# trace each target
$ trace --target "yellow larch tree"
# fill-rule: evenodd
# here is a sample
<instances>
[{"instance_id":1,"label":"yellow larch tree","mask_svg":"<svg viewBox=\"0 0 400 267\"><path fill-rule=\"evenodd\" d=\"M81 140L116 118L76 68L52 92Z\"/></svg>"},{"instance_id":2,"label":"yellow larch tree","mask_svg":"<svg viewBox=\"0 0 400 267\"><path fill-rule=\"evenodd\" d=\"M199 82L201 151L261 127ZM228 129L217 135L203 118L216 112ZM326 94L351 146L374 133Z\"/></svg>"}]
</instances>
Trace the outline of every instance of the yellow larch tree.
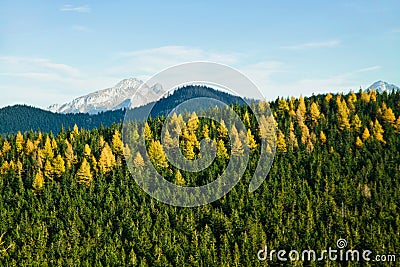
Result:
<instances>
[{"instance_id":1,"label":"yellow larch tree","mask_svg":"<svg viewBox=\"0 0 400 267\"><path fill-rule=\"evenodd\" d=\"M289 112L288 112L290 117L295 117L296 115L294 104L295 100L296 99L292 96L289 101Z\"/></svg>"},{"instance_id":2,"label":"yellow larch tree","mask_svg":"<svg viewBox=\"0 0 400 267\"><path fill-rule=\"evenodd\" d=\"M146 141L149 142L154 139L153 138L153 137L151 129L148 123L146 122L144 126L143 133Z\"/></svg>"},{"instance_id":3,"label":"yellow larch tree","mask_svg":"<svg viewBox=\"0 0 400 267\"><path fill-rule=\"evenodd\" d=\"M34 194L40 194L40 193L43 189L45 185L45 181L42 172L39 170L36 174L33 181L32 185Z\"/></svg>"},{"instance_id":4,"label":"yellow larch tree","mask_svg":"<svg viewBox=\"0 0 400 267\"><path fill-rule=\"evenodd\" d=\"M15 143L16 141L16 148L18 153L21 153L23 151L24 145L24 138L20 131L18 131L18 134L17 132Z\"/></svg>"},{"instance_id":5,"label":"yellow larch tree","mask_svg":"<svg viewBox=\"0 0 400 267\"><path fill-rule=\"evenodd\" d=\"M250 129L247 130L248 147L251 150L249 151L253 151L256 150L258 145L255 140L255 138Z\"/></svg>"},{"instance_id":6,"label":"yellow larch tree","mask_svg":"<svg viewBox=\"0 0 400 267\"><path fill-rule=\"evenodd\" d=\"M369 92L370 100L370 101L375 102L376 102L376 92L374 88L371 88Z\"/></svg>"},{"instance_id":7,"label":"yellow larch tree","mask_svg":"<svg viewBox=\"0 0 400 267\"><path fill-rule=\"evenodd\" d=\"M187 183L186 182L183 177L179 170L177 170L177 171L174 178L174 183L178 185L183 186Z\"/></svg>"},{"instance_id":8,"label":"yellow larch tree","mask_svg":"<svg viewBox=\"0 0 400 267\"><path fill-rule=\"evenodd\" d=\"M33 143L30 139L26 139L28 140L25 143L25 153L26 155L30 155L35 149L35 147Z\"/></svg>"},{"instance_id":9,"label":"yellow larch tree","mask_svg":"<svg viewBox=\"0 0 400 267\"><path fill-rule=\"evenodd\" d=\"M384 130L383 129L383 128L377 119L375 119L372 129L373 135L377 140L383 143L387 143L386 142L383 137Z\"/></svg>"},{"instance_id":10,"label":"yellow larch tree","mask_svg":"<svg viewBox=\"0 0 400 267\"><path fill-rule=\"evenodd\" d=\"M317 103L313 102L310 107L310 117L312 121L312 122L317 123L319 118L320 118L321 114Z\"/></svg>"},{"instance_id":11,"label":"yellow larch tree","mask_svg":"<svg viewBox=\"0 0 400 267\"><path fill-rule=\"evenodd\" d=\"M55 177L60 177L66 170L65 166L65 162L61 155L57 155L53 160L53 173Z\"/></svg>"},{"instance_id":12,"label":"yellow larch tree","mask_svg":"<svg viewBox=\"0 0 400 267\"><path fill-rule=\"evenodd\" d=\"M98 165L100 170L105 173L109 172L116 164L115 156L114 155L108 143L106 141L105 144L101 152L100 157L98 161Z\"/></svg>"},{"instance_id":13,"label":"yellow larch tree","mask_svg":"<svg viewBox=\"0 0 400 267\"><path fill-rule=\"evenodd\" d=\"M368 129L369 128L365 128L362 135L362 140L364 140L364 141L368 139L369 137L370 139L370 133Z\"/></svg>"},{"instance_id":14,"label":"yellow larch tree","mask_svg":"<svg viewBox=\"0 0 400 267\"><path fill-rule=\"evenodd\" d=\"M276 147L278 152L287 152L287 147L284 134L283 133L280 129L278 132L276 144Z\"/></svg>"},{"instance_id":15,"label":"yellow larch tree","mask_svg":"<svg viewBox=\"0 0 400 267\"><path fill-rule=\"evenodd\" d=\"M52 180L53 180L53 174L54 170L50 159L46 160L44 167L44 176L49 179Z\"/></svg>"},{"instance_id":16,"label":"yellow larch tree","mask_svg":"<svg viewBox=\"0 0 400 267\"><path fill-rule=\"evenodd\" d=\"M382 119L387 123L394 125L396 119L395 115L393 111L390 107L388 108L384 102L382 105Z\"/></svg>"},{"instance_id":17,"label":"yellow larch tree","mask_svg":"<svg viewBox=\"0 0 400 267\"><path fill-rule=\"evenodd\" d=\"M332 98L333 98L332 94L328 93L325 97L325 101L329 103Z\"/></svg>"},{"instance_id":18,"label":"yellow larch tree","mask_svg":"<svg viewBox=\"0 0 400 267\"><path fill-rule=\"evenodd\" d=\"M303 118L305 117L307 110L303 96L300 96L299 101L299 102L296 112L299 111L299 112Z\"/></svg>"},{"instance_id":19,"label":"yellow larch tree","mask_svg":"<svg viewBox=\"0 0 400 267\"><path fill-rule=\"evenodd\" d=\"M243 122L245 125L245 126L249 127L251 126L249 114L247 110L246 110L243 116Z\"/></svg>"},{"instance_id":20,"label":"yellow larch tree","mask_svg":"<svg viewBox=\"0 0 400 267\"><path fill-rule=\"evenodd\" d=\"M166 168L168 167L168 163L166 155L160 142L161 141L155 140L157 141L152 140L148 148L148 154L149 158L155 167L160 168Z\"/></svg>"},{"instance_id":21,"label":"yellow larch tree","mask_svg":"<svg viewBox=\"0 0 400 267\"><path fill-rule=\"evenodd\" d=\"M324 132L322 130L320 133L319 139L322 144L325 144L327 140L327 138Z\"/></svg>"},{"instance_id":22,"label":"yellow larch tree","mask_svg":"<svg viewBox=\"0 0 400 267\"><path fill-rule=\"evenodd\" d=\"M9 140L5 140L3 144L2 151L2 155L4 155L10 151L11 151L11 146L8 141Z\"/></svg>"},{"instance_id":23,"label":"yellow larch tree","mask_svg":"<svg viewBox=\"0 0 400 267\"><path fill-rule=\"evenodd\" d=\"M72 164L76 163L76 157L74 153L73 148L70 142L67 141L69 140L65 140L65 143L67 146L65 151L64 154L66 161L68 169L69 168L71 168Z\"/></svg>"},{"instance_id":24,"label":"yellow larch tree","mask_svg":"<svg viewBox=\"0 0 400 267\"><path fill-rule=\"evenodd\" d=\"M347 104L349 108L352 112L355 112L355 104L357 101L357 97L355 93L353 92L352 91L347 100Z\"/></svg>"},{"instance_id":25,"label":"yellow larch tree","mask_svg":"<svg viewBox=\"0 0 400 267\"><path fill-rule=\"evenodd\" d=\"M367 92L363 91L361 91L361 93L360 97L361 101L366 102L364 103L369 103L370 101L370 96Z\"/></svg>"},{"instance_id":26,"label":"yellow larch tree","mask_svg":"<svg viewBox=\"0 0 400 267\"><path fill-rule=\"evenodd\" d=\"M278 109L283 112L288 111L289 111L289 105L285 99L281 98L279 98L278 101Z\"/></svg>"},{"instance_id":27,"label":"yellow larch tree","mask_svg":"<svg viewBox=\"0 0 400 267\"><path fill-rule=\"evenodd\" d=\"M232 141L231 139L231 151L232 155L238 156L244 153L244 149L243 144L240 139L239 134L234 124L233 126L232 124L231 131L233 139Z\"/></svg>"},{"instance_id":28,"label":"yellow larch tree","mask_svg":"<svg viewBox=\"0 0 400 267\"><path fill-rule=\"evenodd\" d=\"M54 155L53 149L51 144L51 140L49 136L47 136L46 139L45 144L42 150L41 149L42 153L43 159L49 160L53 159Z\"/></svg>"},{"instance_id":29,"label":"yellow larch tree","mask_svg":"<svg viewBox=\"0 0 400 267\"><path fill-rule=\"evenodd\" d=\"M78 176L77 182L84 185L89 186L93 180L93 178L90 165L87 161L86 158L84 158L80 167L77 172L77 178Z\"/></svg>"},{"instance_id":30,"label":"yellow larch tree","mask_svg":"<svg viewBox=\"0 0 400 267\"><path fill-rule=\"evenodd\" d=\"M224 120L221 120L220 124L217 130L219 140L220 139L227 140L228 138L228 130L225 124Z\"/></svg>"},{"instance_id":31,"label":"yellow larch tree","mask_svg":"<svg viewBox=\"0 0 400 267\"><path fill-rule=\"evenodd\" d=\"M143 158L140 152L138 151L136 154L136 155L133 160L133 163L134 167L138 168L140 167L144 167L145 165L144 159Z\"/></svg>"},{"instance_id":32,"label":"yellow larch tree","mask_svg":"<svg viewBox=\"0 0 400 267\"><path fill-rule=\"evenodd\" d=\"M363 143L360 137L358 136L357 136L355 144L357 148L361 148L363 145Z\"/></svg>"},{"instance_id":33,"label":"yellow larch tree","mask_svg":"<svg viewBox=\"0 0 400 267\"><path fill-rule=\"evenodd\" d=\"M118 130L115 130L112 139L112 146L114 153L118 156L123 156L124 146L121 137L121 135Z\"/></svg>"},{"instance_id":34,"label":"yellow larch tree","mask_svg":"<svg viewBox=\"0 0 400 267\"><path fill-rule=\"evenodd\" d=\"M355 130L357 132L359 132L360 128L361 130L362 124L362 123L358 115L356 114L355 114L353 119L351 125Z\"/></svg>"},{"instance_id":35,"label":"yellow larch tree","mask_svg":"<svg viewBox=\"0 0 400 267\"><path fill-rule=\"evenodd\" d=\"M336 101L338 109L337 117L338 119L338 125L340 130L342 131L346 129L350 129L351 124L350 126L349 117L350 111L347 106L346 102L343 100L341 95L338 95Z\"/></svg>"},{"instance_id":36,"label":"yellow larch tree","mask_svg":"<svg viewBox=\"0 0 400 267\"><path fill-rule=\"evenodd\" d=\"M219 139L217 142L216 146L217 148L216 156L219 158L224 159L228 159L229 157L228 152L222 139Z\"/></svg>"},{"instance_id":37,"label":"yellow larch tree","mask_svg":"<svg viewBox=\"0 0 400 267\"><path fill-rule=\"evenodd\" d=\"M89 159L92 153L91 150L90 146L87 144L85 144L84 149L84 156L88 159Z\"/></svg>"},{"instance_id":38,"label":"yellow larch tree","mask_svg":"<svg viewBox=\"0 0 400 267\"><path fill-rule=\"evenodd\" d=\"M203 127L202 132L202 136L205 138L210 138L209 134L210 132L209 127L206 123Z\"/></svg>"}]
</instances>

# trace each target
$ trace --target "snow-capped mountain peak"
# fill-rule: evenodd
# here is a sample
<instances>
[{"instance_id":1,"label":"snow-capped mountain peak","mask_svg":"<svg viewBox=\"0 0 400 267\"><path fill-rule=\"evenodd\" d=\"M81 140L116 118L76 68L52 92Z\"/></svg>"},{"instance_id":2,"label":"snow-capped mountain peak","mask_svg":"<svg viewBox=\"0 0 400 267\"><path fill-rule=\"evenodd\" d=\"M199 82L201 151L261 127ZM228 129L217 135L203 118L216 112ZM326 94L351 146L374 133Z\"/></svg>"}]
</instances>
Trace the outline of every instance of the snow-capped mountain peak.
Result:
<instances>
[{"instance_id":1,"label":"snow-capped mountain peak","mask_svg":"<svg viewBox=\"0 0 400 267\"><path fill-rule=\"evenodd\" d=\"M380 93L385 92L389 93L393 91L397 91L400 90L400 88L397 86L393 84L390 84L381 80L379 80L367 88L367 91L371 90L373 88L375 91Z\"/></svg>"},{"instance_id":2,"label":"snow-capped mountain peak","mask_svg":"<svg viewBox=\"0 0 400 267\"><path fill-rule=\"evenodd\" d=\"M151 87L142 86L143 82L135 78L129 78L121 81L111 88L103 89L75 99L70 102L61 105L57 104L50 105L47 109L53 112L62 113L87 113L94 114L103 111L121 109L119 108L135 107L147 104L152 101L155 101L162 92L162 86L157 84Z\"/></svg>"}]
</instances>

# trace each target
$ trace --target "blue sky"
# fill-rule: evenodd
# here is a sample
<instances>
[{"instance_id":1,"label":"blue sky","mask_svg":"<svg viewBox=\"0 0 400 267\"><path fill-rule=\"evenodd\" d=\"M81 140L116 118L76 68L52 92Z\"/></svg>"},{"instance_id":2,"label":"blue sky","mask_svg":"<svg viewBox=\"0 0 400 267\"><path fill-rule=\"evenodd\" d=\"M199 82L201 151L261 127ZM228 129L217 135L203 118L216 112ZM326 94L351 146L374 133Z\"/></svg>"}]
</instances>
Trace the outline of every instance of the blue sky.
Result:
<instances>
[{"instance_id":1,"label":"blue sky","mask_svg":"<svg viewBox=\"0 0 400 267\"><path fill-rule=\"evenodd\" d=\"M223 63L238 69L254 81L266 97L309 95L313 93L357 90L361 87L365 88L377 80L383 80L400 85L400 54L397 50L400 46L400 1L207 1L39 1L1 1L0 9L0 107L20 103L44 107L54 103L62 103L93 91L112 86L122 79L130 77L145 79L167 67L184 62L199 60Z\"/></svg>"}]
</instances>

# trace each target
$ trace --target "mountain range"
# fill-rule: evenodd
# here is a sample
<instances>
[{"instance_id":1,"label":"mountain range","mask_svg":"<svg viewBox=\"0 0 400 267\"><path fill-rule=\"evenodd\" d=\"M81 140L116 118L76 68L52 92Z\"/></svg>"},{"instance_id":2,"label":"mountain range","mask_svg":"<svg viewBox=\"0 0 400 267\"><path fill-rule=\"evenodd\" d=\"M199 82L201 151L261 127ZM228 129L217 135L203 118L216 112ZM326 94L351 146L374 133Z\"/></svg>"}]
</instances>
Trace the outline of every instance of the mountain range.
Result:
<instances>
[{"instance_id":1,"label":"mountain range","mask_svg":"<svg viewBox=\"0 0 400 267\"><path fill-rule=\"evenodd\" d=\"M115 110L126 108L133 108L142 106L157 100L164 91L162 85L156 84L150 87L150 88L145 85L143 87L143 81L133 78L129 78L121 81L113 87L97 91L77 98L69 102L60 105L56 104L50 106L46 109L55 113L61 113L65 114L70 113L82 113L97 114L100 112ZM374 83L365 90L370 91L373 87L378 93L396 91L400 90L398 86L380 80Z\"/></svg>"},{"instance_id":2,"label":"mountain range","mask_svg":"<svg viewBox=\"0 0 400 267\"><path fill-rule=\"evenodd\" d=\"M96 114L100 112L120 109L129 107L132 108L144 105L157 99L163 89L161 85L157 84L149 88L145 84L143 87L143 81L133 78L129 78L121 81L113 87L97 91L84 96L79 97L67 103L61 104L53 104L46 109L55 113L83 113Z\"/></svg>"},{"instance_id":3,"label":"mountain range","mask_svg":"<svg viewBox=\"0 0 400 267\"><path fill-rule=\"evenodd\" d=\"M376 91L380 93L386 92L389 93L395 91L399 91L400 89L399 87L393 84L390 84L381 80L379 80L367 88L367 91L371 90L372 88Z\"/></svg>"}]
</instances>

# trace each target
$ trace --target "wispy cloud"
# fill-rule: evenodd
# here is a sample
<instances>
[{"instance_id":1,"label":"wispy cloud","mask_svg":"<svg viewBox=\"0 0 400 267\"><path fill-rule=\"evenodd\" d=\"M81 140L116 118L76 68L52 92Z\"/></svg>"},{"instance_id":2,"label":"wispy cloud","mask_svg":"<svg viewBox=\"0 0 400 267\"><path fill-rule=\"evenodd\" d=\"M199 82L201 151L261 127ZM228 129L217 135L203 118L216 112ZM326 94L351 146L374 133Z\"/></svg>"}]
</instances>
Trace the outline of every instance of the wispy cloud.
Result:
<instances>
[{"instance_id":1,"label":"wispy cloud","mask_svg":"<svg viewBox=\"0 0 400 267\"><path fill-rule=\"evenodd\" d=\"M91 12L91 8L90 7L86 5L82 6L75 6L67 4L64 4L60 9L60 11L74 12L83 13L87 13Z\"/></svg>"},{"instance_id":2,"label":"wispy cloud","mask_svg":"<svg viewBox=\"0 0 400 267\"><path fill-rule=\"evenodd\" d=\"M79 76L80 74L79 70L71 66L61 63L57 63L45 58L28 57L6 56L0 56L0 70L8 70L5 72L10 73L18 74L19 73L39 73L37 72L46 73L57 73L61 75L75 76Z\"/></svg>"},{"instance_id":3,"label":"wispy cloud","mask_svg":"<svg viewBox=\"0 0 400 267\"><path fill-rule=\"evenodd\" d=\"M400 33L400 27L398 28L396 28L391 31L395 33Z\"/></svg>"},{"instance_id":4,"label":"wispy cloud","mask_svg":"<svg viewBox=\"0 0 400 267\"><path fill-rule=\"evenodd\" d=\"M280 47L284 49L295 50L311 49L320 48L327 48L339 46L340 42L339 40L328 40L330 41L315 42L311 42L293 45Z\"/></svg>"},{"instance_id":5,"label":"wispy cloud","mask_svg":"<svg viewBox=\"0 0 400 267\"><path fill-rule=\"evenodd\" d=\"M355 71L355 73L367 72L377 70L382 68L382 66L376 65L374 66L368 67L360 69Z\"/></svg>"}]
</instances>

